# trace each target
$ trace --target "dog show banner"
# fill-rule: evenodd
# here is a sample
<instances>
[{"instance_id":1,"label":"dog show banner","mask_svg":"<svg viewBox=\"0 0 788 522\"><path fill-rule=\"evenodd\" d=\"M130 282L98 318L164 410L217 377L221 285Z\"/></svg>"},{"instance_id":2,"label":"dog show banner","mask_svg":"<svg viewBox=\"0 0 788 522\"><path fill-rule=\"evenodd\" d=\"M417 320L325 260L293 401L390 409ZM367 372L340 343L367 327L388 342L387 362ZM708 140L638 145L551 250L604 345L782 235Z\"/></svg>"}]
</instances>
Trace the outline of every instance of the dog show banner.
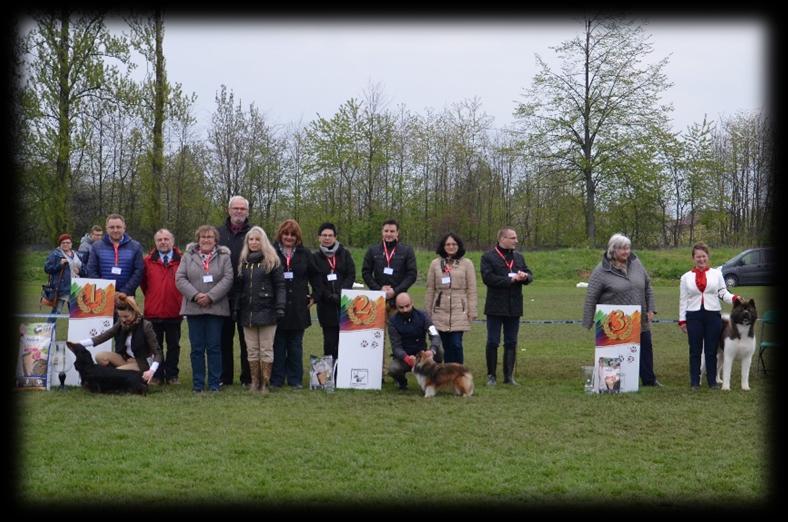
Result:
<instances>
[{"instance_id":1,"label":"dog show banner","mask_svg":"<svg viewBox=\"0 0 788 522\"><path fill-rule=\"evenodd\" d=\"M384 351L384 339L386 323L386 312L385 293L381 291L343 289L341 294L340 313L340 327L336 381L336 388L367 389L381 389Z\"/></svg>"},{"instance_id":2,"label":"dog show banner","mask_svg":"<svg viewBox=\"0 0 788 522\"><path fill-rule=\"evenodd\" d=\"M68 341L75 342L101 334L113 325L115 284L114 280L84 278L72 278L69 307ZM66 375L65 384L76 386L81 384L79 375L73 366L75 359L74 355L71 351L66 349L63 355ZM88 348L95 360L95 355L99 352L113 350L113 343L111 339L101 344Z\"/></svg>"},{"instance_id":3,"label":"dog show banner","mask_svg":"<svg viewBox=\"0 0 788 522\"><path fill-rule=\"evenodd\" d=\"M48 371L51 347L54 343L53 338L55 330L54 323L31 323L20 325L20 341L16 375L16 383L17 389L26 390L48 390Z\"/></svg>"},{"instance_id":4,"label":"dog show banner","mask_svg":"<svg viewBox=\"0 0 788 522\"><path fill-rule=\"evenodd\" d=\"M595 329L595 351L593 389L593 393L614 393L639 391L639 372L641 307L634 305L597 305L594 319Z\"/></svg>"}]
</instances>

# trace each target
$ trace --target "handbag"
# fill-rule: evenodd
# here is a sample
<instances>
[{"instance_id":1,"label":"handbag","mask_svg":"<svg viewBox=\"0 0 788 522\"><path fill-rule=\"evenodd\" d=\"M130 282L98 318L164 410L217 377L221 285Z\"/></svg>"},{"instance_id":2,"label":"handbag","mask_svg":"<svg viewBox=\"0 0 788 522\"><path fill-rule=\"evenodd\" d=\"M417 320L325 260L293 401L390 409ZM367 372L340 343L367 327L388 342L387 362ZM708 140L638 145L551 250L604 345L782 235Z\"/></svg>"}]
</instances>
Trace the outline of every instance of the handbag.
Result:
<instances>
[{"instance_id":1,"label":"handbag","mask_svg":"<svg viewBox=\"0 0 788 522\"><path fill-rule=\"evenodd\" d=\"M40 300L40 306L50 308L54 308L58 299L58 289L67 265L63 265L60 272L56 285L52 286L51 284L42 285L42 290Z\"/></svg>"}]
</instances>

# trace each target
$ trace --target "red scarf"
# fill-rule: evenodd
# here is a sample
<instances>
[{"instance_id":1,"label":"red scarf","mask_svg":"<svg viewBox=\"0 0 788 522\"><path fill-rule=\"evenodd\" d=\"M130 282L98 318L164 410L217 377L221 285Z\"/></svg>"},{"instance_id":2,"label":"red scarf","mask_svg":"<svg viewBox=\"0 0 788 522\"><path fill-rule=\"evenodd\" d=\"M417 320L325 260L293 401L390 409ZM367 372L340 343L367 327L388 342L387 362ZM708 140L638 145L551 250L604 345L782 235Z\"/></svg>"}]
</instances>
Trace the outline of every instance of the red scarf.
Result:
<instances>
[{"instance_id":1,"label":"red scarf","mask_svg":"<svg viewBox=\"0 0 788 522\"><path fill-rule=\"evenodd\" d=\"M702 294L705 290L707 283L706 273L709 269L709 266L704 269L699 269L695 266L692 270L695 274L695 279L696 285L699 290Z\"/></svg>"}]
</instances>

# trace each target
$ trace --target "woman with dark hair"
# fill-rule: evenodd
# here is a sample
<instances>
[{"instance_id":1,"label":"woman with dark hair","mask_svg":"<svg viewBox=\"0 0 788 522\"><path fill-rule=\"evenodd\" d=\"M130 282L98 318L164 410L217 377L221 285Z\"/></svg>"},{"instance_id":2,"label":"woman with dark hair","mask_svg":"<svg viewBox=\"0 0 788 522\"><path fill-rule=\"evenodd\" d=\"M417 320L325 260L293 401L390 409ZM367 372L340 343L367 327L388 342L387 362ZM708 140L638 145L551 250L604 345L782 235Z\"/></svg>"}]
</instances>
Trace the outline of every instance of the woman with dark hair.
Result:
<instances>
[{"instance_id":1,"label":"woman with dark hair","mask_svg":"<svg viewBox=\"0 0 788 522\"><path fill-rule=\"evenodd\" d=\"M286 299L285 316L278 319L273 345L274 355L270 383L273 388L280 388L286 383L293 389L303 388L303 338L305 330L311 325L309 308L313 302L309 289L309 282L311 275L311 253L303 245L301 228L295 219L287 219L278 226L274 245L283 269Z\"/></svg>"},{"instance_id":2,"label":"woman with dark hair","mask_svg":"<svg viewBox=\"0 0 788 522\"><path fill-rule=\"evenodd\" d=\"M111 366L121 370L126 370L142 372L142 377L146 382L150 383L162 359L160 348L152 325L149 321L145 320L133 297L119 291L115 296L115 310L117 314L118 320L114 325L99 335L78 341L86 348L102 344L111 338L115 337L115 347L113 352L104 351L98 352L95 356L96 363L101 366Z\"/></svg>"},{"instance_id":3,"label":"woman with dark hair","mask_svg":"<svg viewBox=\"0 0 788 522\"><path fill-rule=\"evenodd\" d=\"M459 236L450 232L439 241L436 251L438 257L431 262L427 275L425 301L425 309L440 334L446 362L464 363L462 338L465 331L469 331L471 322L477 318L477 294L475 269L472 262L464 257L465 251L463 242Z\"/></svg>"}]
</instances>

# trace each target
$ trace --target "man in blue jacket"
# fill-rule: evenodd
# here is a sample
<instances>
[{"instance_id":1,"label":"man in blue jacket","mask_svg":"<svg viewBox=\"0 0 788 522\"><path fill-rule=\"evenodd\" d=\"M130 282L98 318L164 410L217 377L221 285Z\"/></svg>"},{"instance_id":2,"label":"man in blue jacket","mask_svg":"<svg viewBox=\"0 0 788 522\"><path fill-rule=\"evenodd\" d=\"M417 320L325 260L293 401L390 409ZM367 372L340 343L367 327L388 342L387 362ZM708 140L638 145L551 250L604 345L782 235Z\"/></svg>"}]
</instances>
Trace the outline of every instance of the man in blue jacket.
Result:
<instances>
[{"instance_id":1,"label":"man in blue jacket","mask_svg":"<svg viewBox=\"0 0 788 522\"><path fill-rule=\"evenodd\" d=\"M133 296L142 279L144 271L143 254L141 245L126 234L126 226L124 218L118 214L110 214L106 220L106 233L101 240L94 242L88 261L87 273L89 278L95 278L115 280L115 290Z\"/></svg>"},{"instance_id":2,"label":"man in blue jacket","mask_svg":"<svg viewBox=\"0 0 788 522\"><path fill-rule=\"evenodd\" d=\"M429 350L433 352L435 362L443 362L443 349L438 331L424 312L413 308L411 298L407 292L402 292L396 296L395 301L397 312L389 319L388 330L392 348L392 359L387 372L397 383L400 390L407 390L407 383L406 372L411 371L415 363L415 356L421 351L427 349L427 338L430 342Z\"/></svg>"}]
</instances>

